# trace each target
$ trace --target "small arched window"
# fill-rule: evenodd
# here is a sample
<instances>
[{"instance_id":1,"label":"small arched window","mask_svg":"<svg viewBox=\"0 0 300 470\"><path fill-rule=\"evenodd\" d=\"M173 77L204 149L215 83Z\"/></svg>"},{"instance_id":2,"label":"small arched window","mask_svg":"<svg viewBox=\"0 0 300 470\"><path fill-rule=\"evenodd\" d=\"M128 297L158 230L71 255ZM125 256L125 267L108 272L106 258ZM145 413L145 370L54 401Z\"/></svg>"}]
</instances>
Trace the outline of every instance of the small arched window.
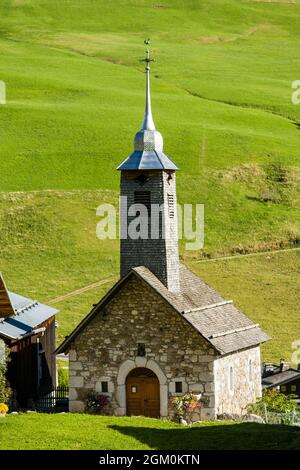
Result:
<instances>
[{"instance_id":1,"label":"small arched window","mask_svg":"<svg viewBox=\"0 0 300 470\"><path fill-rule=\"evenodd\" d=\"M229 387L231 392L235 391L234 390L234 373L233 368L234 367L230 366L229 375Z\"/></svg>"}]
</instances>

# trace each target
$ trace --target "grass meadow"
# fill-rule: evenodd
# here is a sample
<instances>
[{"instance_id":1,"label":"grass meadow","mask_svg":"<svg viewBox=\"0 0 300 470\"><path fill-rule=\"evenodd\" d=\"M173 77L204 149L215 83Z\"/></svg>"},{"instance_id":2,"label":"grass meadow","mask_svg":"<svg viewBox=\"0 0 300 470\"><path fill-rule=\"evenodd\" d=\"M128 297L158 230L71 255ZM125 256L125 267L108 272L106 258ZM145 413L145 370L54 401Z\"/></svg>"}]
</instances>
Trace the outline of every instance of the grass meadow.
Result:
<instances>
[{"instance_id":1,"label":"grass meadow","mask_svg":"<svg viewBox=\"0 0 300 470\"><path fill-rule=\"evenodd\" d=\"M155 449L164 450L190 450L255 449L259 450L266 449L272 450L299 449L300 443L300 428L288 426L275 426L250 423L206 422L189 427L162 420L137 417L106 417L87 415L61 414L55 415L31 413L32 414L10 415L0 421L0 449L11 450L28 450L32 449L49 450L143 450Z\"/></svg>"}]
</instances>

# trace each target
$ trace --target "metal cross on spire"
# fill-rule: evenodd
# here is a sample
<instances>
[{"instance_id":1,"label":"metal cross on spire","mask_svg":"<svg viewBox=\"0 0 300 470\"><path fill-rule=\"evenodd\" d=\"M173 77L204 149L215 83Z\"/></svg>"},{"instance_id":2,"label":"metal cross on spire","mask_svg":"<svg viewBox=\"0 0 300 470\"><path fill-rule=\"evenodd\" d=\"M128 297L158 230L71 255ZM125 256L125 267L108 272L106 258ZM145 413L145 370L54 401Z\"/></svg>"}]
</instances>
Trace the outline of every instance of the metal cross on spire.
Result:
<instances>
[{"instance_id":1,"label":"metal cross on spire","mask_svg":"<svg viewBox=\"0 0 300 470\"><path fill-rule=\"evenodd\" d=\"M150 39L146 39L145 38L144 43L147 47L146 52L146 57L142 60L147 63L145 68L146 74L146 97L145 110L144 117L141 130L155 130L155 127L152 115L151 105L150 86L150 62L154 61L154 59L150 58L150 51L149 47L150 43Z\"/></svg>"}]
</instances>

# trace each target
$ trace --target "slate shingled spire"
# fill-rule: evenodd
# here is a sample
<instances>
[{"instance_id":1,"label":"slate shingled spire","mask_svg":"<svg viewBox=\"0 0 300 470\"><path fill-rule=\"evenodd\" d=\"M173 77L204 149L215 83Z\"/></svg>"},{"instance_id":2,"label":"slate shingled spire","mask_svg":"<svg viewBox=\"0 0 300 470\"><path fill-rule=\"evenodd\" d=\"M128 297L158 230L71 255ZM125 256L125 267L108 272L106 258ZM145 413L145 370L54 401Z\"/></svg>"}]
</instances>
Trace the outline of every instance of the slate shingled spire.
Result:
<instances>
[{"instance_id":1,"label":"slate shingled spire","mask_svg":"<svg viewBox=\"0 0 300 470\"><path fill-rule=\"evenodd\" d=\"M134 144L135 150L121 165L118 169L121 170L121 253L121 277L125 276L133 267L144 266L154 273L165 286L172 292L179 292L180 288L179 273L176 187L176 177L175 172L177 168L171 160L162 152L163 146L163 137L155 128L152 115L150 93L150 63L149 40L145 40L147 47L145 60L146 64L146 101L144 117L142 127L135 137ZM134 218L128 216L128 209L132 208L134 204L141 204L148 209L147 225L147 236L131 238L129 231L130 225ZM158 222L153 221L152 216L156 208L160 209ZM153 236L153 226L157 235Z\"/></svg>"},{"instance_id":2,"label":"slate shingled spire","mask_svg":"<svg viewBox=\"0 0 300 470\"><path fill-rule=\"evenodd\" d=\"M145 40L145 44L147 45L145 61L146 65L145 69L146 77L146 99L144 116L141 129L136 133L134 141L134 152L128 156L118 168L118 170L147 170L152 169L159 170L163 169L168 170L174 170L178 169L174 163L170 160L168 156L163 153L163 138L160 132L156 130L152 114L150 88L150 62L154 60L150 58L149 40Z\"/></svg>"}]
</instances>

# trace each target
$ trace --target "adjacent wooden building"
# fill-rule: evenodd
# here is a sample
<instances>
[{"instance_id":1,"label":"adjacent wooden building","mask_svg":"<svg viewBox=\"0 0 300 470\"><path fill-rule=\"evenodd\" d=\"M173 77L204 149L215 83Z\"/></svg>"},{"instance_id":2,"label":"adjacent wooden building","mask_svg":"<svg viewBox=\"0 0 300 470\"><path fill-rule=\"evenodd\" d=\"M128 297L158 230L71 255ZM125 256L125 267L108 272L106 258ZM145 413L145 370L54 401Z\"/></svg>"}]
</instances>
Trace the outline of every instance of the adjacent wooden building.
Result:
<instances>
[{"instance_id":1,"label":"adjacent wooden building","mask_svg":"<svg viewBox=\"0 0 300 470\"><path fill-rule=\"evenodd\" d=\"M262 385L264 389L275 389L286 395L295 395L295 400L300 406L300 364L298 364L298 369L293 368L292 366L283 359L281 359L280 364L265 363L263 366L262 375Z\"/></svg>"},{"instance_id":2,"label":"adjacent wooden building","mask_svg":"<svg viewBox=\"0 0 300 470\"><path fill-rule=\"evenodd\" d=\"M18 406L24 408L31 405L41 392L46 393L52 389L56 384L55 333L55 316L58 310L7 290L3 277L0 272L0 339L2 355L5 345L9 352L7 375L8 381Z\"/></svg>"}]
</instances>

